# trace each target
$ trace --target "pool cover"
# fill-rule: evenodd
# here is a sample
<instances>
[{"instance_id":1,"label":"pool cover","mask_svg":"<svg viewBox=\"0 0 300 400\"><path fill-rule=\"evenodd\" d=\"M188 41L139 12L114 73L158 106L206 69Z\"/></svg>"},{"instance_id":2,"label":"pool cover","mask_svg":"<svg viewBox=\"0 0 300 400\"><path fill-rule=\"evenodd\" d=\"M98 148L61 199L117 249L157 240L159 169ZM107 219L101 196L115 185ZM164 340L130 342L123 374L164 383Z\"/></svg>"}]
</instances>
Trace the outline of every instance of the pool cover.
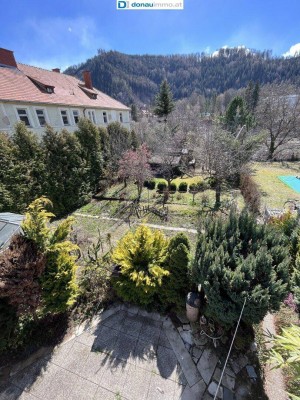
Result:
<instances>
[{"instance_id":1,"label":"pool cover","mask_svg":"<svg viewBox=\"0 0 300 400\"><path fill-rule=\"evenodd\" d=\"M298 179L296 176L278 176L279 179L284 183L295 191L295 192L300 193L300 174Z\"/></svg>"}]
</instances>

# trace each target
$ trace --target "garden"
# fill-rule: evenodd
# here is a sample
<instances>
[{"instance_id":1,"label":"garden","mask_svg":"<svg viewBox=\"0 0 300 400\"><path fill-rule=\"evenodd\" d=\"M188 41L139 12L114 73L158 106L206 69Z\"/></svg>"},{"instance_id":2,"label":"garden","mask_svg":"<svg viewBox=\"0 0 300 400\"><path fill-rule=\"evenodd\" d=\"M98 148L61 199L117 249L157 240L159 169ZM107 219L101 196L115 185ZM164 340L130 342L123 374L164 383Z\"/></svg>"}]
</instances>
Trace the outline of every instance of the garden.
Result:
<instances>
[{"instance_id":1,"label":"garden","mask_svg":"<svg viewBox=\"0 0 300 400\"><path fill-rule=\"evenodd\" d=\"M0 309L0 353L6 361L25 357L43 346L54 345L83 322L90 320L102 310L117 302L164 315L171 318L197 366L201 364L197 342L215 351L223 367L233 342L234 350L231 356L240 360L241 379L258 379L255 385L246 385L253 398L263 398L262 368L269 358L286 371L288 390L299 397L298 370L299 354L295 348L295 336L298 331L300 296L299 216L296 210L300 196L279 180L278 176L299 175L300 165L296 162L251 162L260 138L252 136L240 139L221 127L220 121L204 131L200 150L194 149L200 163L192 166L178 152L184 142L180 130L169 129L165 120L163 134L168 140L168 146L156 138L161 150L159 170L152 170L150 150L145 143L139 145L135 133L125 130L118 123L109 124L107 129L95 127L90 121L82 120L74 134L55 132L49 126L41 142L20 123L11 139L2 134L0 163L2 208L7 211L24 213L23 234L13 237L9 247L0 253ZM262 336L261 323L266 315L276 312L279 337L275 337L273 350L266 350ZM191 305L197 316L186 320L187 294L197 300ZM279 212L264 219L265 208L275 209ZM190 348L185 340L191 334L196 345ZM291 329L285 322L288 312L292 325ZM182 164L174 166L174 153ZM172 142L176 149L165 152ZM247 353L247 362L239 357ZM285 206L292 202L295 208Z\"/></svg>"},{"instance_id":2,"label":"garden","mask_svg":"<svg viewBox=\"0 0 300 400\"><path fill-rule=\"evenodd\" d=\"M271 220L268 225L258 224L255 218L246 211L237 212L235 207L228 207L209 215L204 208L198 215L197 229L199 233L168 231L169 226L151 227L143 220L130 226L120 218L102 216L103 222L96 213L98 201L87 206L89 214L84 217L84 210L78 210L79 219L76 223L72 217L49 224L54 216L50 211L51 203L45 198L40 198L29 206L22 228L24 235L13 240L9 249L2 253L0 261L3 266L1 280L5 282L1 297L1 303L5 318L1 331L7 341L2 341L2 352L14 355L29 344L38 324L46 324L50 316L58 318L67 315L70 323L75 324L96 314L101 308L116 301L133 304L151 311L157 311L170 316L184 313L187 293L195 293L200 302L197 320L208 337L219 338L208 343L212 346L221 346L225 354L233 337L234 329L241 314L241 322L238 335L235 339L235 352L247 352L255 337L252 327L260 323L268 311L279 310L287 295L293 296L293 306L295 311L299 303L298 234L297 221L289 214L284 218ZM25 260L29 268L20 274L16 268ZM87 237L78 231L76 224L86 231ZM197 330L193 324L192 329L197 338ZM118 232L119 238L111 233ZM62 335L61 330L54 335ZM192 241L186 234L191 235Z\"/></svg>"}]
</instances>

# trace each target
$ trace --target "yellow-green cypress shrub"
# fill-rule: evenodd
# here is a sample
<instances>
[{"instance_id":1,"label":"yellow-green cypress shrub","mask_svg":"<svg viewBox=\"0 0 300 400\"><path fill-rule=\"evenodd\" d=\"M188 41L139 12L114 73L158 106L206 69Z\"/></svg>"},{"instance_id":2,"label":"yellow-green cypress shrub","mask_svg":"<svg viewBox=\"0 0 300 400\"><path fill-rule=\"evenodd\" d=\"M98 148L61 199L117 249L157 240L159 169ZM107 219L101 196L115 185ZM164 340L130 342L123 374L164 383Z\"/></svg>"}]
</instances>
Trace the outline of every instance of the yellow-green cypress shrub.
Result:
<instances>
[{"instance_id":1,"label":"yellow-green cypress shrub","mask_svg":"<svg viewBox=\"0 0 300 400\"><path fill-rule=\"evenodd\" d=\"M162 281L163 277L168 276L169 272L164 266L164 262L166 258L168 246L168 241L160 230L153 230L144 226L140 226L134 231L128 232L119 242L112 255L112 259L120 268L120 276L113 280L114 287L118 295L125 300L133 302L137 304L148 306L153 302L155 297L161 289Z\"/></svg>"}]
</instances>

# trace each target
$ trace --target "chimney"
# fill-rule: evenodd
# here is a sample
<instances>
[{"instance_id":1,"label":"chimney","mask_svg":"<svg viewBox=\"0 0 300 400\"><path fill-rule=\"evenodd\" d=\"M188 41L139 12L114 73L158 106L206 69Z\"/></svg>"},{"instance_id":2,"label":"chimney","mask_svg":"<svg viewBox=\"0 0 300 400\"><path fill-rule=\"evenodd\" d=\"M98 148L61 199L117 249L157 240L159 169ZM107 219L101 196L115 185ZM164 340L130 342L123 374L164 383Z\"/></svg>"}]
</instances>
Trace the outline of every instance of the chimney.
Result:
<instances>
[{"instance_id":1,"label":"chimney","mask_svg":"<svg viewBox=\"0 0 300 400\"><path fill-rule=\"evenodd\" d=\"M92 81L91 76L91 75L90 71L83 71L83 76L85 87L89 89L93 89Z\"/></svg>"},{"instance_id":2,"label":"chimney","mask_svg":"<svg viewBox=\"0 0 300 400\"><path fill-rule=\"evenodd\" d=\"M60 68L55 68L51 70L54 71L52 72L60 73Z\"/></svg>"},{"instance_id":3,"label":"chimney","mask_svg":"<svg viewBox=\"0 0 300 400\"><path fill-rule=\"evenodd\" d=\"M8 50L3 48L0 48L0 64L8 66L17 68L17 64L14 57L13 51Z\"/></svg>"}]
</instances>

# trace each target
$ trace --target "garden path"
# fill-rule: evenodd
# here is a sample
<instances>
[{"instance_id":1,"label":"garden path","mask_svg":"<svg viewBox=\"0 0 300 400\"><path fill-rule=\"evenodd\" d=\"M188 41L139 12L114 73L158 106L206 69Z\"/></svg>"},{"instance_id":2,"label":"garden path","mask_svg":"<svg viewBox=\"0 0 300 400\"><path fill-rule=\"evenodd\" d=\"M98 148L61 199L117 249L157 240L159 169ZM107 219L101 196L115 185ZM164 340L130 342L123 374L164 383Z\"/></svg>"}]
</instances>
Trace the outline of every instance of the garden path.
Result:
<instances>
[{"instance_id":1,"label":"garden path","mask_svg":"<svg viewBox=\"0 0 300 400\"><path fill-rule=\"evenodd\" d=\"M272 365L267 365L265 368L265 391L270 400L288 400L288 396L285 390L284 378L281 369L272 369ZM265 335L269 337L269 334L274 335L276 334L276 330L274 321L274 317L272 314L268 313L264 319L262 324ZM267 342L266 345L267 349L271 349L271 343Z\"/></svg>"},{"instance_id":2,"label":"garden path","mask_svg":"<svg viewBox=\"0 0 300 400\"><path fill-rule=\"evenodd\" d=\"M147 223L140 222L134 221L133 225L134 224L147 226L151 228L163 230L173 231L180 232L185 232L197 234L197 230L195 229L180 227L172 227ZM94 219L98 219L114 221L120 221L124 222L124 219L111 217L99 216L89 214L79 213L74 213L75 216L85 217Z\"/></svg>"}]
</instances>

